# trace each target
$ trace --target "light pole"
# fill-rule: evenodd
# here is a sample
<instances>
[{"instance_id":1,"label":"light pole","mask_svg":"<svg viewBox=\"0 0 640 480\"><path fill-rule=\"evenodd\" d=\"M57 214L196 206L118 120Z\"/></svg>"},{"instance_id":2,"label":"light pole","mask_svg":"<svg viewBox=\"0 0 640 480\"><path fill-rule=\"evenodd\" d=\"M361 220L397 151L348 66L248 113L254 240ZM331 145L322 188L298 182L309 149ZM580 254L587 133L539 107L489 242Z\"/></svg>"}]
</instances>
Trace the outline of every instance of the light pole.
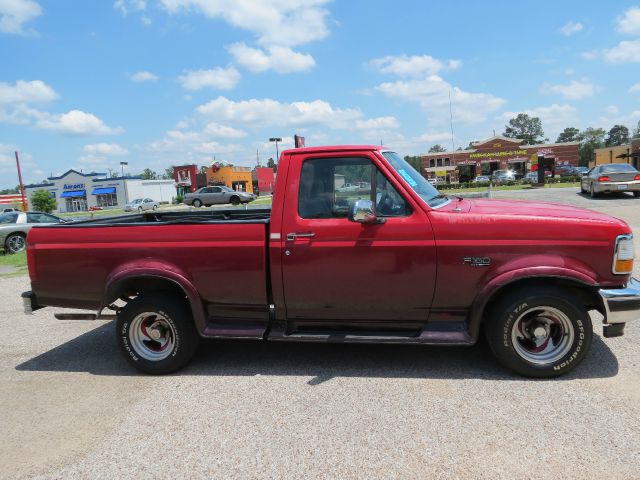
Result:
<instances>
[{"instance_id":1,"label":"light pole","mask_svg":"<svg viewBox=\"0 0 640 480\"><path fill-rule=\"evenodd\" d=\"M124 166L129 164L128 163L128 162L121 161L120 163L122 171L122 177L124 177Z\"/></svg>"},{"instance_id":2,"label":"light pole","mask_svg":"<svg viewBox=\"0 0 640 480\"><path fill-rule=\"evenodd\" d=\"M271 142L275 142L276 150L276 157L275 161L276 163L280 160L279 159L278 142L282 142L282 138L278 137L272 137L268 139Z\"/></svg>"}]
</instances>

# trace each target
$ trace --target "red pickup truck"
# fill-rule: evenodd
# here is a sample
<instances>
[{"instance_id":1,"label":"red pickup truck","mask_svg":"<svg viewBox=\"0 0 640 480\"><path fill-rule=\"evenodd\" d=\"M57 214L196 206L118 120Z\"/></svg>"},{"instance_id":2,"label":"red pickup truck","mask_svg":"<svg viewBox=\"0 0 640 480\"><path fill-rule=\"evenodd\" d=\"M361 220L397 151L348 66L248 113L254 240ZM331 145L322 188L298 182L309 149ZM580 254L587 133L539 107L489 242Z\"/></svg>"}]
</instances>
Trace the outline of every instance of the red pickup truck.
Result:
<instances>
[{"instance_id":1,"label":"red pickup truck","mask_svg":"<svg viewBox=\"0 0 640 480\"><path fill-rule=\"evenodd\" d=\"M281 154L272 208L150 212L31 229L27 239L27 257L32 290L23 294L26 312L49 306L115 311L117 340L127 359L143 372L161 374L178 370L194 356L200 336L281 341L400 343L438 345L473 345L483 332L498 362L524 376L549 377L567 373L583 359L592 341L591 309L604 315L604 337L622 336L626 322L640 317L640 283L631 277L634 255L631 229L625 222L600 213L558 204L463 198L442 195L397 154L373 145L290 149Z\"/></svg>"}]
</instances>

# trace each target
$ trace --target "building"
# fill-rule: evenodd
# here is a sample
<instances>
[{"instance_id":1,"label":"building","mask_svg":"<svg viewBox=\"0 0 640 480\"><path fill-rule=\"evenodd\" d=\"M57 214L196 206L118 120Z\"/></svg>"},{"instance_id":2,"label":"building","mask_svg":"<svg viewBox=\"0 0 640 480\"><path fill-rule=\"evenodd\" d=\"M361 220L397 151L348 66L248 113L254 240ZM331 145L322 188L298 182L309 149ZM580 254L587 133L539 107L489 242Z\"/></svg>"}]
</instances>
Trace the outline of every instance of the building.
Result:
<instances>
[{"instance_id":1,"label":"building","mask_svg":"<svg viewBox=\"0 0 640 480\"><path fill-rule=\"evenodd\" d=\"M270 195L273 193L275 185L275 178L273 169L268 167L257 167L253 169L252 174L253 191L259 195Z\"/></svg>"},{"instance_id":2,"label":"building","mask_svg":"<svg viewBox=\"0 0 640 480\"><path fill-rule=\"evenodd\" d=\"M590 168L597 165L615 163L628 163L640 171L640 139L634 139L629 143L621 146L607 147L594 150L594 159L589 164Z\"/></svg>"},{"instance_id":3,"label":"building","mask_svg":"<svg viewBox=\"0 0 640 480\"><path fill-rule=\"evenodd\" d=\"M253 184L251 168L247 167L227 166L220 166L214 163L212 166L208 167L205 172L208 185L224 185L237 191L243 191L253 193Z\"/></svg>"},{"instance_id":4,"label":"building","mask_svg":"<svg viewBox=\"0 0 640 480\"><path fill-rule=\"evenodd\" d=\"M171 202L176 194L174 180L144 180L139 176L108 178L105 173L93 173L86 174L72 169L57 177L49 177L45 183L25 185L25 194L29 202L29 209L33 209L31 202L31 197L35 191L42 189L47 190L57 203L57 213L84 211L98 207L106 209L113 208L123 208L128 202L138 198L150 198L159 202Z\"/></svg>"},{"instance_id":5,"label":"building","mask_svg":"<svg viewBox=\"0 0 640 480\"><path fill-rule=\"evenodd\" d=\"M206 174L199 173L198 165L192 164L173 167L173 172L177 193L179 196L183 196L187 193L193 193L198 189L207 186Z\"/></svg>"},{"instance_id":6,"label":"building","mask_svg":"<svg viewBox=\"0 0 640 480\"><path fill-rule=\"evenodd\" d=\"M552 144L522 145L521 140L499 136L495 136L473 144L473 148L464 150L422 154L423 170L422 174L429 179L434 179L440 182L455 183L466 183L481 175L491 175L494 171L507 169L516 171L518 175L524 176L527 172L537 170L538 155L544 155L545 161L545 167L553 172L557 166L562 165L578 166L579 156L579 142Z\"/></svg>"}]
</instances>

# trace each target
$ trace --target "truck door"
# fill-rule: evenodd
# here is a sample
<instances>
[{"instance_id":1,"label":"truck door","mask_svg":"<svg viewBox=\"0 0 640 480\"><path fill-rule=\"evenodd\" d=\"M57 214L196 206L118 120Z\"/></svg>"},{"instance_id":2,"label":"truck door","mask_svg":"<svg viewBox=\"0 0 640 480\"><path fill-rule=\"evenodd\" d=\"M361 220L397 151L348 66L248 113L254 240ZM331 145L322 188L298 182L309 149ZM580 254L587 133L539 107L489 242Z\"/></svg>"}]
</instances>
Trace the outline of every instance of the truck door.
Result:
<instances>
[{"instance_id":1,"label":"truck door","mask_svg":"<svg viewBox=\"0 0 640 480\"><path fill-rule=\"evenodd\" d=\"M297 185L289 184L283 210L282 251L283 284L287 316L287 332L341 331L364 332L398 331L418 334L427 320L434 290L436 271L435 242L427 215L374 153L360 153L355 156L335 155L310 155L291 162L288 175ZM348 220L348 208L358 199L372 200L382 223L365 225Z\"/></svg>"}]
</instances>

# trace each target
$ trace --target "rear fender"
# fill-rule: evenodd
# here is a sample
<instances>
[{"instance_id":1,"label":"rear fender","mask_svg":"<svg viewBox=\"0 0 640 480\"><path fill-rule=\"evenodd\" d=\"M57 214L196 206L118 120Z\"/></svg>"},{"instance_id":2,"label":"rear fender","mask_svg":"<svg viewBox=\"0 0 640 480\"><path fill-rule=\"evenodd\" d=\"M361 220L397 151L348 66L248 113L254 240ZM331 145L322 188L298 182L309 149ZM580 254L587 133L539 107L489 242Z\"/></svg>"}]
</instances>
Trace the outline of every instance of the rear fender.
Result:
<instances>
[{"instance_id":1,"label":"rear fender","mask_svg":"<svg viewBox=\"0 0 640 480\"><path fill-rule=\"evenodd\" d=\"M99 312L110 302L119 297L118 292L129 281L148 278L161 280L170 282L180 288L189 302L196 327L200 333L204 332L206 325L206 317L201 299L197 290L186 274L177 267L169 263L155 260L142 260L121 265L108 276L105 283L105 289Z\"/></svg>"}]
</instances>

